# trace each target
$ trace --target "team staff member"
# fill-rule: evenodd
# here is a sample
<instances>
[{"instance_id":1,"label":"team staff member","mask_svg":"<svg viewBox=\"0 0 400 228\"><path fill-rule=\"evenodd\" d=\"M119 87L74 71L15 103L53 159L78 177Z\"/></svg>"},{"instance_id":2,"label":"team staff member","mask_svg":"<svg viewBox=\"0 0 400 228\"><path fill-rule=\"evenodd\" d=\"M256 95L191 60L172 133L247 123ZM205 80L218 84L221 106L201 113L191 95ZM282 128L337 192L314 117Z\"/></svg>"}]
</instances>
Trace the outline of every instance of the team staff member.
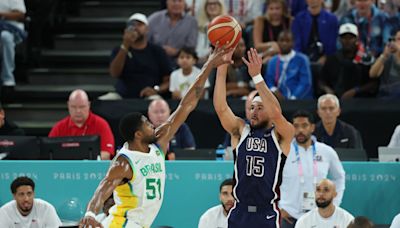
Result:
<instances>
[{"instance_id":1,"label":"team staff member","mask_svg":"<svg viewBox=\"0 0 400 228\"><path fill-rule=\"evenodd\" d=\"M92 135L99 135L100 137L101 160L109 160L113 157L114 153L114 137L110 127L106 120L95 114L90 111L90 102L86 92L79 89L75 90L70 94L68 102L68 110L70 115L61 120L54 125L49 134L49 137L83 136Z\"/></svg>"},{"instance_id":2,"label":"team staff member","mask_svg":"<svg viewBox=\"0 0 400 228\"><path fill-rule=\"evenodd\" d=\"M312 134L315 127L313 117L308 111L297 111L293 116L293 125L295 129L295 138L292 142L291 148L284 167L281 189L281 200L279 204L282 216L282 228L294 227L297 220L306 212L315 208L315 196L314 192L317 184L320 180L327 178L328 174L332 177L333 181L337 187L337 195L334 200L336 206L340 205L345 187L345 172L335 150L328 145L316 141Z\"/></svg>"}]
</instances>

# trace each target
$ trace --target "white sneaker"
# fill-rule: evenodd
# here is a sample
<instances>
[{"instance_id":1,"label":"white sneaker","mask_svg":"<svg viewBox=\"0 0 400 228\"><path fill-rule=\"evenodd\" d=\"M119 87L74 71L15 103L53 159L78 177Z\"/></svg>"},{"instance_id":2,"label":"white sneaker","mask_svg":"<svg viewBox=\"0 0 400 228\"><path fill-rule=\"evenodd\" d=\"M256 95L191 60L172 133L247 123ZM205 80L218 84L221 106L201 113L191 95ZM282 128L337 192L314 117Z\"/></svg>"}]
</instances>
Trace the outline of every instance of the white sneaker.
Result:
<instances>
[{"instance_id":1,"label":"white sneaker","mask_svg":"<svg viewBox=\"0 0 400 228\"><path fill-rule=\"evenodd\" d=\"M16 85L15 81L5 81L4 83L3 81L3 86L15 86Z\"/></svg>"}]
</instances>

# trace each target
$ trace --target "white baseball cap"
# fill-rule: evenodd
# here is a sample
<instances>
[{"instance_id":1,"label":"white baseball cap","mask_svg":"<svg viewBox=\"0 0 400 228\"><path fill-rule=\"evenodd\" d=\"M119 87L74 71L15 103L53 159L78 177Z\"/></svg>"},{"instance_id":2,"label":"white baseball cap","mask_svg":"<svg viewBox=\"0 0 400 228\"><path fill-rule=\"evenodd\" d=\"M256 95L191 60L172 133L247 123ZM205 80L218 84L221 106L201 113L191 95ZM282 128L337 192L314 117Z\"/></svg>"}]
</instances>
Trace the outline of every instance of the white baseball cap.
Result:
<instances>
[{"instance_id":1,"label":"white baseball cap","mask_svg":"<svg viewBox=\"0 0 400 228\"><path fill-rule=\"evenodd\" d=\"M134 20L139 21L145 24L146 25L148 25L148 21L146 16L144 14L140 13L135 13L133 14L129 17L128 21L130 21Z\"/></svg>"},{"instance_id":2,"label":"white baseball cap","mask_svg":"<svg viewBox=\"0 0 400 228\"><path fill-rule=\"evenodd\" d=\"M355 35L357 38L358 36L358 30L357 26L351 23L344 23L346 24L342 24L339 29L339 35L347 34L347 33Z\"/></svg>"}]
</instances>

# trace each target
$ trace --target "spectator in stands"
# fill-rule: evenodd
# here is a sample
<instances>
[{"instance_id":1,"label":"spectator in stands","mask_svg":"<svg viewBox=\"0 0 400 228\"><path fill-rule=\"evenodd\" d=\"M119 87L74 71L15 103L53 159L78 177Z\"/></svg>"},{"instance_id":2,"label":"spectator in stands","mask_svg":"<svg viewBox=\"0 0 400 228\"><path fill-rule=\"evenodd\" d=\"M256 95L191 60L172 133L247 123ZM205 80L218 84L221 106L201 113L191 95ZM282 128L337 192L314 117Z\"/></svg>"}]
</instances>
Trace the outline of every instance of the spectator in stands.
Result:
<instances>
[{"instance_id":1,"label":"spectator in stands","mask_svg":"<svg viewBox=\"0 0 400 228\"><path fill-rule=\"evenodd\" d=\"M321 120L316 124L315 135L318 140L334 148L363 148L363 144L361 135L359 131L351 125L339 119L338 118L341 112L339 100L335 95L331 94L327 94L322 96L318 98L318 108L317 112Z\"/></svg>"},{"instance_id":2,"label":"spectator in stands","mask_svg":"<svg viewBox=\"0 0 400 228\"><path fill-rule=\"evenodd\" d=\"M28 177L23 176L15 179L11 184L11 190L14 200L7 203L0 208L0 219L2 227L50 227L58 227L62 225L55 209L51 204L41 199L35 198L35 183Z\"/></svg>"},{"instance_id":3,"label":"spectator in stands","mask_svg":"<svg viewBox=\"0 0 400 228\"><path fill-rule=\"evenodd\" d=\"M234 63L229 65L227 70L226 93L227 96L233 98L239 98L248 95L250 91L249 87L249 83L253 81L249 82L250 76L248 72L247 68L242 59L245 55L246 49L244 39L241 39L238 44L232 56ZM253 87L254 89L254 84Z\"/></svg>"},{"instance_id":4,"label":"spectator in stands","mask_svg":"<svg viewBox=\"0 0 400 228\"><path fill-rule=\"evenodd\" d=\"M283 169L282 184L280 189L281 193L281 199L279 203L282 218L281 223L283 228L294 227L297 220L305 213L315 208L315 204L316 198L314 194L316 183L329 175L337 186L338 194L333 196L335 205L339 206L342 200L343 194L345 187L345 172L335 150L326 144L319 142L312 135L315 127L313 115L306 111L299 110L295 112L292 119L295 130L295 138L292 143L289 155L286 160L286 163ZM309 226L299 226L302 227L311 227Z\"/></svg>"},{"instance_id":5,"label":"spectator in stands","mask_svg":"<svg viewBox=\"0 0 400 228\"><path fill-rule=\"evenodd\" d=\"M208 24L215 18L226 13L225 6L223 0L204 0L201 8L196 16L198 23L198 37L196 49L199 59L198 64L202 66L207 59L210 52L210 42L207 34L208 28Z\"/></svg>"},{"instance_id":6,"label":"spectator in stands","mask_svg":"<svg viewBox=\"0 0 400 228\"><path fill-rule=\"evenodd\" d=\"M163 48L175 65L175 58L181 48L185 46L188 47L195 48L197 43L198 28L196 19L185 11L185 0L167 0L167 9L155 12L149 16L149 40L154 43L163 47Z\"/></svg>"},{"instance_id":7,"label":"spectator in stands","mask_svg":"<svg viewBox=\"0 0 400 228\"><path fill-rule=\"evenodd\" d=\"M220 186L219 199L221 204L213 207L209 209L201 216L199 221L198 228L210 228L214 227L223 228L227 228L228 224L227 216L230 210L234 205L234 199L232 193L234 183L232 179L227 179L222 182Z\"/></svg>"},{"instance_id":8,"label":"spectator in stands","mask_svg":"<svg viewBox=\"0 0 400 228\"><path fill-rule=\"evenodd\" d=\"M396 215L393 220L391 224L390 228L396 228L400 227L400 213Z\"/></svg>"},{"instance_id":9,"label":"spectator in stands","mask_svg":"<svg viewBox=\"0 0 400 228\"><path fill-rule=\"evenodd\" d=\"M301 99L309 99L313 97L312 78L310 71L310 64L307 56L292 49L293 47L293 34L288 30L284 30L279 35L278 40L278 44L281 51L281 54L272 57L267 67L264 77L268 86L275 95L280 99L288 99L292 100Z\"/></svg>"},{"instance_id":10,"label":"spectator in stands","mask_svg":"<svg viewBox=\"0 0 400 228\"><path fill-rule=\"evenodd\" d=\"M322 72L320 76L320 87L323 93L330 93L335 94L343 99L346 99L356 97L371 97L375 95L378 87L378 81L369 79L369 73L370 65L366 64L362 61L362 56L360 56L360 45L358 39L358 31L356 25L349 23L347 23L340 26L339 35L341 45L341 49L336 52L335 55L329 56L325 64L322 68Z\"/></svg>"},{"instance_id":11,"label":"spectator in stands","mask_svg":"<svg viewBox=\"0 0 400 228\"><path fill-rule=\"evenodd\" d=\"M354 218L347 227L348 228L374 228L374 224L366 217L362 216L358 216Z\"/></svg>"},{"instance_id":12,"label":"spectator in stands","mask_svg":"<svg viewBox=\"0 0 400 228\"><path fill-rule=\"evenodd\" d=\"M383 51L384 45L388 40L390 36L390 31L391 27L387 22L387 15L380 11L374 4L374 0L355 0L355 6L346 16L341 19L341 24L347 23L351 23L356 25L358 29L359 33L359 38L364 47L367 54L364 61L373 63L374 57L379 55Z\"/></svg>"},{"instance_id":13,"label":"spectator in stands","mask_svg":"<svg viewBox=\"0 0 400 228\"><path fill-rule=\"evenodd\" d=\"M183 98L200 73L200 69L195 66L195 64L198 58L196 53L194 49L192 48L183 47L179 52L177 61L180 68L176 70L171 73L170 81L169 90L172 94L172 98L179 100ZM204 89L202 97L204 98L205 93L210 85L207 79Z\"/></svg>"},{"instance_id":14,"label":"spectator in stands","mask_svg":"<svg viewBox=\"0 0 400 228\"><path fill-rule=\"evenodd\" d=\"M110 93L102 96L98 99L112 99L150 97L159 97L159 95L167 96L169 84L169 76L171 72L169 60L163 49L159 46L148 42L148 22L146 16L139 13L135 13L128 19L127 26L124 32L122 45L113 49L111 57L111 62L109 68L111 76L117 78L118 80L115 86L116 93Z\"/></svg>"},{"instance_id":15,"label":"spectator in stands","mask_svg":"<svg viewBox=\"0 0 400 228\"><path fill-rule=\"evenodd\" d=\"M307 0L308 9L297 14L293 22L292 27L293 34L295 41L294 49L303 53L309 57L311 62L317 62L320 64L324 64L327 56L335 53L336 49L336 40L338 36L338 21L336 16L322 8L323 0Z\"/></svg>"},{"instance_id":16,"label":"spectator in stands","mask_svg":"<svg viewBox=\"0 0 400 228\"><path fill-rule=\"evenodd\" d=\"M189 127L186 123L183 123L177 131L173 139L170 141L166 156L166 160L175 160L175 153L173 152L175 148L194 150L196 147L195 141L192 133ZM150 121L154 126L156 128L167 121L170 116L170 112L171 112L170 108L168 104L165 100L161 99L156 99L151 102L148 107L148 116Z\"/></svg>"},{"instance_id":17,"label":"spectator in stands","mask_svg":"<svg viewBox=\"0 0 400 228\"><path fill-rule=\"evenodd\" d=\"M384 51L372 66L369 72L369 76L372 78L380 78L380 83L378 96L388 98L400 98L400 29L395 33L395 37L390 39L390 40L385 47Z\"/></svg>"},{"instance_id":18,"label":"spectator in stands","mask_svg":"<svg viewBox=\"0 0 400 228\"><path fill-rule=\"evenodd\" d=\"M286 0L287 6L288 4L289 14L293 17L295 17L298 13L302 11L307 10L307 5L306 0Z\"/></svg>"},{"instance_id":19,"label":"spectator in stands","mask_svg":"<svg viewBox=\"0 0 400 228\"><path fill-rule=\"evenodd\" d=\"M24 135L25 133L23 129L19 128L16 124L12 122L7 120L5 116L5 111L3 108L1 102L0 105L0 135Z\"/></svg>"},{"instance_id":20,"label":"spectator in stands","mask_svg":"<svg viewBox=\"0 0 400 228\"><path fill-rule=\"evenodd\" d=\"M333 200L337 195L335 184L331 180L324 179L319 182L316 187L315 194L315 202L318 208L315 208L304 215L298 220L295 227L297 228L310 227L347 227L354 218L350 213L343 209L338 206L334 205Z\"/></svg>"},{"instance_id":21,"label":"spectator in stands","mask_svg":"<svg viewBox=\"0 0 400 228\"><path fill-rule=\"evenodd\" d=\"M263 11L263 2L259 0L224 0L226 8L227 8L227 13L231 16L232 16L241 24L242 28L244 28L248 25L253 23L253 20L257 17L262 15Z\"/></svg>"},{"instance_id":22,"label":"spectator in stands","mask_svg":"<svg viewBox=\"0 0 400 228\"><path fill-rule=\"evenodd\" d=\"M77 89L70 94L68 102L67 101L68 107L69 115L55 124L51 130L48 136L51 137L82 136L91 135L98 135L100 139L101 160L110 160L114 155L114 137L109 125L106 120L90 111L90 102L87 94L84 90Z\"/></svg>"},{"instance_id":23,"label":"spectator in stands","mask_svg":"<svg viewBox=\"0 0 400 228\"><path fill-rule=\"evenodd\" d=\"M26 38L26 34L24 30L24 24L20 22L23 21L25 17L26 10L25 5L23 0L15 0L11 1L1 1L0 6L0 30L1 64L1 75L2 86L16 86L15 79L13 73L15 66L15 46L19 43Z\"/></svg>"},{"instance_id":24,"label":"spectator in stands","mask_svg":"<svg viewBox=\"0 0 400 228\"><path fill-rule=\"evenodd\" d=\"M280 52L279 47L277 42L279 33L284 30L290 28L290 18L287 11L287 7L284 0L268 0L267 2L265 15L258 17L254 20L253 37L253 43L258 52L263 54L263 62L267 62L272 56Z\"/></svg>"},{"instance_id":25,"label":"spectator in stands","mask_svg":"<svg viewBox=\"0 0 400 228\"><path fill-rule=\"evenodd\" d=\"M391 148L400 147L400 125L397 125L397 126L394 131L389 144L388 143L388 147L393 147Z\"/></svg>"}]
</instances>

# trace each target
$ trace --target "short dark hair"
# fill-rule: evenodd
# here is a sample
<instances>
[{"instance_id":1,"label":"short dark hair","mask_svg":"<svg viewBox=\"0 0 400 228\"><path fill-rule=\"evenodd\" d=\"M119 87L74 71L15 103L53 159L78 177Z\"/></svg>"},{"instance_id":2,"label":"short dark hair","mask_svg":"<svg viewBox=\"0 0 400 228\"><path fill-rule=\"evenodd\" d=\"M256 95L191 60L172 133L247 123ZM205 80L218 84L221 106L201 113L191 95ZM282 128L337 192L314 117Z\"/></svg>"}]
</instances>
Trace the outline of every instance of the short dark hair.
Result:
<instances>
[{"instance_id":1,"label":"short dark hair","mask_svg":"<svg viewBox=\"0 0 400 228\"><path fill-rule=\"evenodd\" d=\"M314 124L315 123L314 121L314 117L309 111L303 110L297 110L292 116L292 122L295 118L302 117L306 118L308 119L310 123Z\"/></svg>"},{"instance_id":2,"label":"short dark hair","mask_svg":"<svg viewBox=\"0 0 400 228\"><path fill-rule=\"evenodd\" d=\"M363 216L358 216L353 219L347 227L348 228L373 228L374 226L374 225L367 217Z\"/></svg>"},{"instance_id":3,"label":"short dark hair","mask_svg":"<svg viewBox=\"0 0 400 228\"><path fill-rule=\"evenodd\" d=\"M179 51L177 55L178 57L181 53L185 53L190 55L196 60L198 60L198 57L196 52L194 48L188 47L182 47Z\"/></svg>"},{"instance_id":4,"label":"short dark hair","mask_svg":"<svg viewBox=\"0 0 400 228\"><path fill-rule=\"evenodd\" d=\"M137 130L141 129L142 125L142 114L138 112L135 112L127 114L121 118L119 125L119 130L121 135L124 140L130 142L134 140L134 135Z\"/></svg>"},{"instance_id":5,"label":"short dark hair","mask_svg":"<svg viewBox=\"0 0 400 228\"><path fill-rule=\"evenodd\" d=\"M231 185L232 187L234 184L234 183L233 179L230 178L225 180L220 184L220 193L221 191L223 186Z\"/></svg>"},{"instance_id":6,"label":"short dark hair","mask_svg":"<svg viewBox=\"0 0 400 228\"><path fill-rule=\"evenodd\" d=\"M35 187L35 184L32 179L26 176L22 176L17 178L11 183L11 191L14 195L17 191L17 187L18 188L21 186L31 186L33 191L34 191Z\"/></svg>"}]
</instances>

